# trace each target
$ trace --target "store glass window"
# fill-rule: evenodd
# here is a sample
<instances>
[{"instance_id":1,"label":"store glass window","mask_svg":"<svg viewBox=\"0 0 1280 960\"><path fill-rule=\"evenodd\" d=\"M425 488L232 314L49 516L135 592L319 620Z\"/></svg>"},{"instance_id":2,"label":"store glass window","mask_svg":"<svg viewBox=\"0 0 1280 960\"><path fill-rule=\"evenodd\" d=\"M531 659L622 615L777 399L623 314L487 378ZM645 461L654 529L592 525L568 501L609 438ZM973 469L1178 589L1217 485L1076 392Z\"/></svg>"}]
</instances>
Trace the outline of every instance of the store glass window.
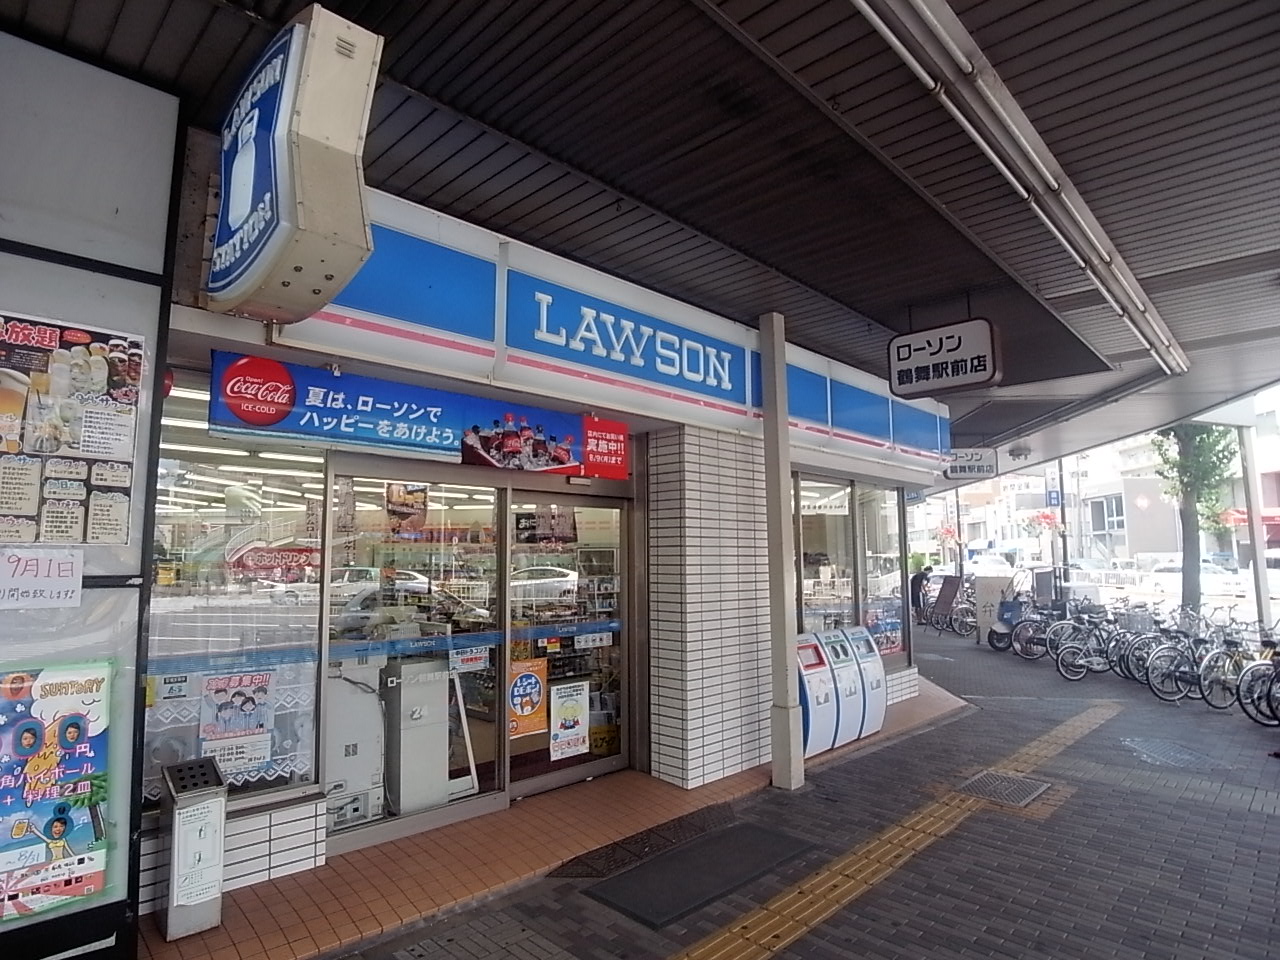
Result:
<instances>
[{"instance_id":1,"label":"store glass window","mask_svg":"<svg viewBox=\"0 0 1280 960\"><path fill-rule=\"evenodd\" d=\"M851 485L847 482L833 482L800 477L799 482L799 535L802 625L805 632L851 626L856 623L854 583L856 565L853 561L853 516L851 508Z\"/></svg>"},{"instance_id":2,"label":"store glass window","mask_svg":"<svg viewBox=\"0 0 1280 960\"><path fill-rule=\"evenodd\" d=\"M899 524L900 494L896 489L885 489L858 482L855 486L857 539L859 554L859 571L857 587L863 624L871 634L884 657L905 653L901 572L903 559Z\"/></svg>"},{"instance_id":3,"label":"store glass window","mask_svg":"<svg viewBox=\"0 0 1280 960\"><path fill-rule=\"evenodd\" d=\"M501 788L501 676L504 660L499 602L497 492L493 488L339 475L333 481L328 626L330 647L325 675L325 790L331 831L391 817L410 815Z\"/></svg>"},{"instance_id":4,"label":"store glass window","mask_svg":"<svg viewBox=\"0 0 1280 960\"><path fill-rule=\"evenodd\" d=\"M157 481L156 527L153 548L146 697L144 799L150 805L159 801L163 765L200 756L215 756L234 797L315 780L316 702L319 658L321 543L324 515L324 458L281 443L219 439L207 435L208 392L202 385L176 386L164 403Z\"/></svg>"},{"instance_id":5,"label":"store glass window","mask_svg":"<svg viewBox=\"0 0 1280 960\"><path fill-rule=\"evenodd\" d=\"M623 737L622 569L620 565L623 510L617 506L570 506L554 503L512 503L512 543L509 595L512 645L509 684L509 745L513 783L621 754Z\"/></svg>"}]
</instances>

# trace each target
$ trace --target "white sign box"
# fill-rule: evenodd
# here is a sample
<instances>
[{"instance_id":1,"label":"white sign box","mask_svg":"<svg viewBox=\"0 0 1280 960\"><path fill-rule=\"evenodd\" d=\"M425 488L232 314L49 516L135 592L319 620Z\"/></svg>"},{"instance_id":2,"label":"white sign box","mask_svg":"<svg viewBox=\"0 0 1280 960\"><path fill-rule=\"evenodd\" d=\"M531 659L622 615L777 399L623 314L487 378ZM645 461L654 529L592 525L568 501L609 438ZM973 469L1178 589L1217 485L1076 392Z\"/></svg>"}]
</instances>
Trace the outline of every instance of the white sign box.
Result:
<instances>
[{"instance_id":1,"label":"white sign box","mask_svg":"<svg viewBox=\"0 0 1280 960\"><path fill-rule=\"evenodd\" d=\"M891 339L888 348L889 384L894 395L906 398L929 396L956 390L995 385L1000 381L1001 371L998 344L993 326L988 319L974 318L959 323L901 335Z\"/></svg>"},{"instance_id":2,"label":"white sign box","mask_svg":"<svg viewBox=\"0 0 1280 960\"><path fill-rule=\"evenodd\" d=\"M997 450L990 448L965 448L951 450L951 460L944 469L944 474L948 479L969 480L996 477L998 470Z\"/></svg>"}]
</instances>

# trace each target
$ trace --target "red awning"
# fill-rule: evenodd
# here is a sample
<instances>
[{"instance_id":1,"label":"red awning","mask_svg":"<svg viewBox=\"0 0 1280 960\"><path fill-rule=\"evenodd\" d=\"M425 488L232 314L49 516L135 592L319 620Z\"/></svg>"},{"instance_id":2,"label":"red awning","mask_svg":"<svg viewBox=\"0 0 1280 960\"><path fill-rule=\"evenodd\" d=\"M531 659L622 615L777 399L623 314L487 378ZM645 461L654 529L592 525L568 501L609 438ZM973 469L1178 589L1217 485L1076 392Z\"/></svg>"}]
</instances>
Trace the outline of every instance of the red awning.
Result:
<instances>
[{"instance_id":1,"label":"red awning","mask_svg":"<svg viewBox=\"0 0 1280 960\"><path fill-rule=\"evenodd\" d=\"M1244 526L1248 524L1248 516L1247 511L1241 508L1232 508L1221 512L1220 518L1224 524L1231 526ZM1275 526L1280 528L1280 508L1263 508L1262 514L1263 525L1268 527Z\"/></svg>"}]
</instances>

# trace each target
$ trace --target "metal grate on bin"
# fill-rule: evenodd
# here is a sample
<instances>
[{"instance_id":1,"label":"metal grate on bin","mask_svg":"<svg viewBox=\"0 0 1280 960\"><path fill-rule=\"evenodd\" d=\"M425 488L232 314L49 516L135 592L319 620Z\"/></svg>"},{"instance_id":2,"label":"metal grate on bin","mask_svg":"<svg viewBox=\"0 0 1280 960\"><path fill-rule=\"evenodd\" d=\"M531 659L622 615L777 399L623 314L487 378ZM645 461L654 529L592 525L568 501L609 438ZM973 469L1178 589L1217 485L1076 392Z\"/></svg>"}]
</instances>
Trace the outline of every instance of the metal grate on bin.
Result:
<instances>
[{"instance_id":1,"label":"metal grate on bin","mask_svg":"<svg viewBox=\"0 0 1280 960\"><path fill-rule=\"evenodd\" d=\"M164 769L164 773L171 787L174 796L180 796L194 791L223 786L224 782L216 764L212 758L204 757L181 763L168 765Z\"/></svg>"},{"instance_id":2,"label":"metal grate on bin","mask_svg":"<svg viewBox=\"0 0 1280 960\"><path fill-rule=\"evenodd\" d=\"M1024 777L985 770L973 777L957 788L957 792L963 793L994 802L1017 807L1025 807L1050 787L1051 783Z\"/></svg>"}]
</instances>

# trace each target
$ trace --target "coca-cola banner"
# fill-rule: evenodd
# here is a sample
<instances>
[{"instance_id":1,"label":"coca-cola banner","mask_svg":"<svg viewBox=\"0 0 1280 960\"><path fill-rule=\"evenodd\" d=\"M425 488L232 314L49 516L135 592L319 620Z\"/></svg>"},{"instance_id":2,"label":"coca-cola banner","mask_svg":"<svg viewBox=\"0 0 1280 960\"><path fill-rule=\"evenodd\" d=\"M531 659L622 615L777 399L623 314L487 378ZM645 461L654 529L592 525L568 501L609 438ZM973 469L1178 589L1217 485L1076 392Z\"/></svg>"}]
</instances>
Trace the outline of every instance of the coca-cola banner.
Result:
<instances>
[{"instance_id":1,"label":"coca-cola banner","mask_svg":"<svg viewBox=\"0 0 1280 960\"><path fill-rule=\"evenodd\" d=\"M627 424L354 375L336 375L326 370L264 358L214 351L210 413L211 434L268 434L335 446L371 447L430 453L436 459L502 468L624 480L629 474L629 441Z\"/></svg>"}]
</instances>

